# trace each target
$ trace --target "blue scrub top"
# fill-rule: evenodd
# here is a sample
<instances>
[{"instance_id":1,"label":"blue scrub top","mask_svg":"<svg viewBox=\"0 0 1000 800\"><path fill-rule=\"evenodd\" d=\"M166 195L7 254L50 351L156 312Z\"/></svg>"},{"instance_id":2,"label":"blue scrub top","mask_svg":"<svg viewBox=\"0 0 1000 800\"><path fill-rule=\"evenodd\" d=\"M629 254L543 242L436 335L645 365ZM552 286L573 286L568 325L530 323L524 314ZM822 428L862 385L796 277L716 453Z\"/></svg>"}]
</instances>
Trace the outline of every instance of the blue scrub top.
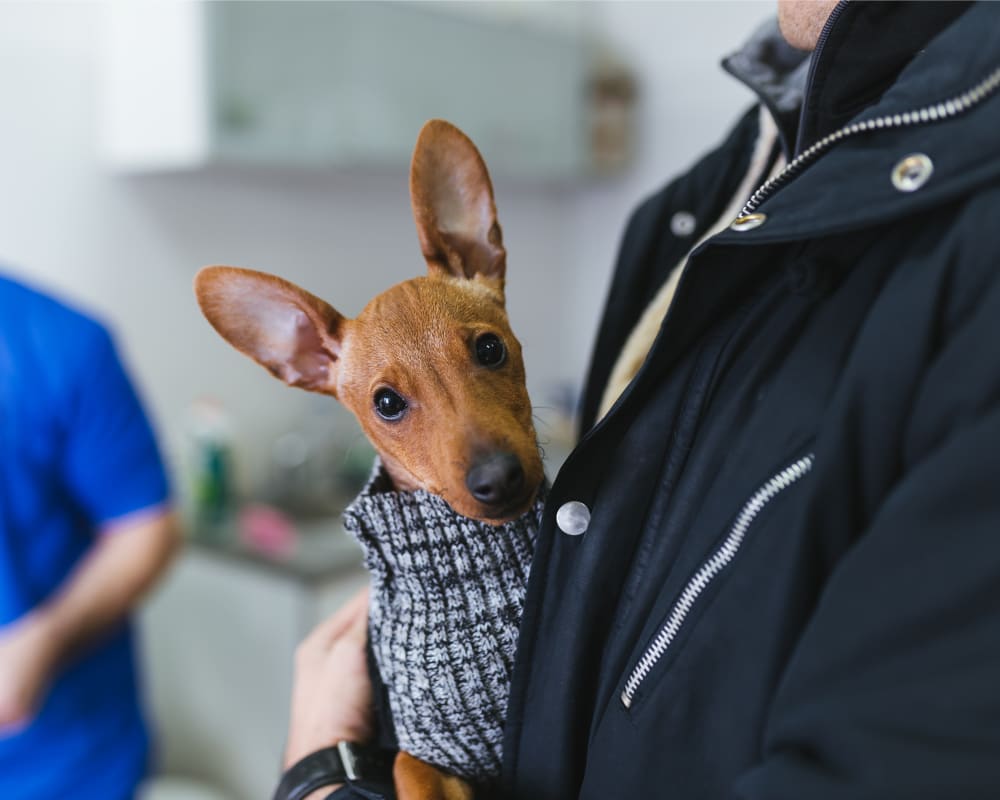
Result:
<instances>
[{"instance_id":1,"label":"blue scrub top","mask_svg":"<svg viewBox=\"0 0 1000 800\"><path fill-rule=\"evenodd\" d=\"M169 489L153 434L108 333L99 324L47 297L0 275L0 631L52 595L91 545L102 524L166 503ZM128 799L147 769L148 737L140 707L130 628L125 623L63 670L50 690L39 713L26 730L12 736L0 734L0 797L4 800L50 800L57 797L109 800Z\"/></svg>"}]
</instances>

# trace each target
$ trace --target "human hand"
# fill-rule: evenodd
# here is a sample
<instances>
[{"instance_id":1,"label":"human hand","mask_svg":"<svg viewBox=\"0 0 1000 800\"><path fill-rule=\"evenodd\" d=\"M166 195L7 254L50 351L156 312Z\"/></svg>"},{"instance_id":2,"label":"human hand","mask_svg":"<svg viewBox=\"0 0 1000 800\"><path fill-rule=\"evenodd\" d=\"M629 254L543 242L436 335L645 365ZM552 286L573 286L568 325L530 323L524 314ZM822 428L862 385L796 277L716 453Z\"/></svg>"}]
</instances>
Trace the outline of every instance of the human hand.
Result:
<instances>
[{"instance_id":1,"label":"human hand","mask_svg":"<svg viewBox=\"0 0 1000 800\"><path fill-rule=\"evenodd\" d=\"M286 769L307 755L342 740L365 742L373 735L373 692L368 670L366 647L369 592L366 588L353 597L349 602L331 617L318 625L299 646L296 651L289 731L284 761Z\"/></svg>"},{"instance_id":2,"label":"human hand","mask_svg":"<svg viewBox=\"0 0 1000 800\"><path fill-rule=\"evenodd\" d=\"M0 738L15 733L29 724L40 706L57 667L60 649L57 637L49 629L43 617L36 613L31 613L0 629Z\"/></svg>"}]
</instances>

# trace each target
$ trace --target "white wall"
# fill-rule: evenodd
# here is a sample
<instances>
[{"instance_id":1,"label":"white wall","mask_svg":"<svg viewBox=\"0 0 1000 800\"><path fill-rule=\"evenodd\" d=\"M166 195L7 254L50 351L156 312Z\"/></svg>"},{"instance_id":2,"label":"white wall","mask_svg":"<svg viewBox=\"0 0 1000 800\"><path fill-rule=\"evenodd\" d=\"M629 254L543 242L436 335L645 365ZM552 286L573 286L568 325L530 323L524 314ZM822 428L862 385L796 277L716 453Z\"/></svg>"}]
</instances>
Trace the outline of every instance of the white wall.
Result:
<instances>
[{"instance_id":1,"label":"white wall","mask_svg":"<svg viewBox=\"0 0 1000 800\"><path fill-rule=\"evenodd\" d=\"M315 176L272 172L125 177L109 174L97 160L97 59L101 38L99 3L0 3L0 264L95 311L113 324L159 424L174 462L183 440L183 410L201 393L219 396L231 411L241 432L276 432L309 401L306 395L288 391L218 341L196 309L189 286L196 268L207 263L230 263L279 272L320 294L347 314L354 314L377 290L422 270L409 211L405 175L352 173ZM769 3L615 3L582 6L580 12L609 37L640 74L639 151L633 167L617 178L557 188L497 181L498 204L510 254L510 306L514 325L525 346L529 379L536 403L545 405L554 383L580 384L620 230L631 206L717 138L751 96L716 67L717 59L769 11ZM256 463L264 437L246 438L245 456Z\"/></svg>"},{"instance_id":2,"label":"white wall","mask_svg":"<svg viewBox=\"0 0 1000 800\"><path fill-rule=\"evenodd\" d=\"M129 177L109 175L96 160L97 48L101 45L98 4L6 3L0 6L0 163L4 190L0 199L0 260L97 311L115 325L173 452L180 442L180 412L200 392L221 396L244 430L274 430L306 400L274 384L215 340L197 312L189 290L192 273L204 263L234 263L277 271L313 289L350 314L381 288L421 269L407 203L405 175L246 173ZM750 95L716 67L717 59L769 10L767 3L621 3L589 5L586 13L637 70L641 81L637 158L632 168L619 177L561 189L497 182L498 202L511 256L510 302L516 328L527 347L528 369L537 401L544 404L551 380L579 383L621 227L630 207L714 141Z\"/></svg>"}]
</instances>

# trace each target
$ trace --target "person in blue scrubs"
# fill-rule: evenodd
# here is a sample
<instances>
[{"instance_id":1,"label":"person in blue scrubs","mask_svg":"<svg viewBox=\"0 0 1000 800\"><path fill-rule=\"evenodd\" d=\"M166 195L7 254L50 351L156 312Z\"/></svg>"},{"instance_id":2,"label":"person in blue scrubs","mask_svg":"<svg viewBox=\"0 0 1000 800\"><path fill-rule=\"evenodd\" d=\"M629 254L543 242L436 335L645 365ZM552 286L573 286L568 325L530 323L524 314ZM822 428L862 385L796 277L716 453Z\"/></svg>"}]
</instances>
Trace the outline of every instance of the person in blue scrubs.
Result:
<instances>
[{"instance_id":1,"label":"person in blue scrubs","mask_svg":"<svg viewBox=\"0 0 1000 800\"><path fill-rule=\"evenodd\" d=\"M154 435L107 331L94 320L0 274L0 797L4 800L51 800L58 797L100 800L132 798L147 769L149 738L142 712L128 612L164 570L178 542L166 477Z\"/></svg>"}]
</instances>

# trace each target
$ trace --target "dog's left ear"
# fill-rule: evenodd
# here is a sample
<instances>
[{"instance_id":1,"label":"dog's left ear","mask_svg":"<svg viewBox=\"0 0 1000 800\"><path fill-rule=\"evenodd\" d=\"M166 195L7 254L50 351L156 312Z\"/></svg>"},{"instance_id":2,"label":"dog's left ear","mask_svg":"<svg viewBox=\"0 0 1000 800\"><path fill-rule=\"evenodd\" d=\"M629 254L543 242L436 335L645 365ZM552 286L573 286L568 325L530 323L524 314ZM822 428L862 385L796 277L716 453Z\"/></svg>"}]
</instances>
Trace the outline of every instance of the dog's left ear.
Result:
<instances>
[{"instance_id":1,"label":"dog's left ear","mask_svg":"<svg viewBox=\"0 0 1000 800\"><path fill-rule=\"evenodd\" d=\"M411 162L410 181L411 202L422 251L431 273L438 271L464 278L483 277L502 291L504 285L506 255L498 222L491 181L483 159L472 141L456 127L443 120L430 120L420 131Z\"/></svg>"},{"instance_id":2,"label":"dog's left ear","mask_svg":"<svg viewBox=\"0 0 1000 800\"><path fill-rule=\"evenodd\" d=\"M227 266L212 266L201 269L195 279L195 293L202 312L220 335L236 348L262 365L276 377L290 385L335 396L342 341L348 321L327 303L289 282L270 274Z\"/></svg>"}]
</instances>

